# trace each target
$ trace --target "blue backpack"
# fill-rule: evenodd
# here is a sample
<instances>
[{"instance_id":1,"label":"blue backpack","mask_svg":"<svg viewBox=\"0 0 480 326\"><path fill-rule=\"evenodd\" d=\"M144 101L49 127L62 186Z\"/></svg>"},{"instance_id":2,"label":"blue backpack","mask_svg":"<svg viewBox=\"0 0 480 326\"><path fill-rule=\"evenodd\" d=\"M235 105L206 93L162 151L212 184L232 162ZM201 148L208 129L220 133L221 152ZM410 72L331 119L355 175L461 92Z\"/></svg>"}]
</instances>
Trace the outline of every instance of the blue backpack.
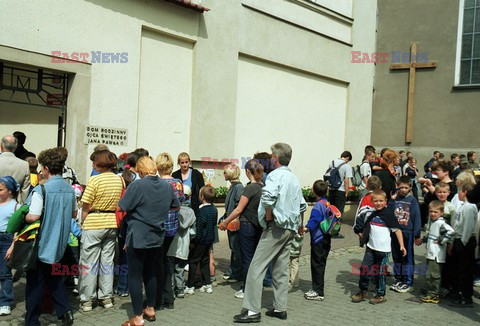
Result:
<instances>
[{"instance_id":1,"label":"blue backpack","mask_svg":"<svg viewBox=\"0 0 480 326\"><path fill-rule=\"evenodd\" d=\"M343 181L340 175L339 169L342 166L347 163L345 162L344 162L337 167L336 168L333 160L332 162L332 166L328 168L324 176L324 180L331 189L335 190L340 188L342 184Z\"/></svg>"}]
</instances>

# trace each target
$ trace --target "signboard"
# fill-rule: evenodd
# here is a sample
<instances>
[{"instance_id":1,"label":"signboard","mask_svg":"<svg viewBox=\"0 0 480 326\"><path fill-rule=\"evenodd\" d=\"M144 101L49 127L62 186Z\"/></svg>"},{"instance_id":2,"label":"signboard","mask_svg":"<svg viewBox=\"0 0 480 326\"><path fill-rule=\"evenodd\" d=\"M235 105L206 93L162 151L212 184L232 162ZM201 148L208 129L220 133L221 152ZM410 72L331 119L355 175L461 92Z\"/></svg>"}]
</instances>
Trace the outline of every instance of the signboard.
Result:
<instances>
[{"instance_id":1,"label":"signboard","mask_svg":"<svg viewBox=\"0 0 480 326\"><path fill-rule=\"evenodd\" d=\"M63 94L47 94L47 105L52 106L62 106L66 98Z\"/></svg>"},{"instance_id":2,"label":"signboard","mask_svg":"<svg viewBox=\"0 0 480 326\"><path fill-rule=\"evenodd\" d=\"M84 138L85 144L101 144L119 146L128 146L128 129L113 128L109 127L89 126L87 125L85 128L85 136Z\"/></svg>"}]
</instances>

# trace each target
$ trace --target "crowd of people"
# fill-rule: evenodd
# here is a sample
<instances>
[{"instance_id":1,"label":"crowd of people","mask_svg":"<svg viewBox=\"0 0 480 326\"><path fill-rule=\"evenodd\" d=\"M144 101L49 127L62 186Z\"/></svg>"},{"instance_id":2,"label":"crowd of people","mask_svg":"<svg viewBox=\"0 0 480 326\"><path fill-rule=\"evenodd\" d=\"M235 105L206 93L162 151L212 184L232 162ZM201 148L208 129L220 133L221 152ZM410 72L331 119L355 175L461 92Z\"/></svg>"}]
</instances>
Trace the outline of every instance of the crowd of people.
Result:
<instances>
[{"instance_id":1,"label":"crowd of people","mask_svg":"<svg viewBox=\"0 0 480 326\"><path fill-rule=\"evenodd\" d=\"M10 224L21 215L23 227L36 230L37 249L34 268L25 269L26 285L26 325L38 325L46 287L59 318L65 326L73 324L73 312L65 285L71 283L79 296L81 312L89 312L97 305L107 309L113 307L115 295L131 298L134 316L122 326L143 325L144 320L155 321L158 309L174 309L174 300L197 292L212 293L216 276L213 247L219 240L219 231L227 231L232 262L221 278L228 281L242 281L242 287L234 296L243 300L241 313L234 316L234 322L247 323L261 321L262 286L273 286L273 307L265 314L271 318L287 319L287 294L290 288L298 286L298 261L305 233L310 233L312 286L304 295L306 300L321 301L325 299L324 279L332 237L343 237L322 228L333 212L343 213L348 194L357 176L361 197L353 231L358 234L360 245L366 247L364 259L359 268L359 292L350 299L357 303L367 300L369 280L374 279L376 293L369 303L376 304L385 302L387 273L392 273L396 279L390 290L403 293L411 290L417 269L414 262L414 246L426 243L427 288L420 301L437 304L443 296L452 298L452 304L460 307L471 306L474 282L480 283L475 257L479 230L477 206L480 202L479 166L474 151L465 156L453 154L448 162L439 151L424 165L424 173L419 171L412 153L385 148L378 154L373 146L366 146L362 163L355 167L349 166L353 156L347 150L333 160L324 178L313 183L312 190L316 200L309 217L304 217L307 205L297 178L288 167L292 156L292 148L286 143L277 143L271 146L271 153L258 153L245 164L244 171L249 183L240 183L241 168L233 163L224 166L225 181L230 183L225 203L225 214L220 217L214 204L215 188L205 184L202 174L192 167L189 153L180 153L177 158L178 170L173 172L175 163L170 153L161 153L155 159L143 148L117 156L104 145L96 146L90 157L94 169L86 185L81 186L74 169L65 164L69 152L63 147L47 149L36 155L24 149L25 135L19 132L2 137L0 161L0 258L1 280L0 315L10 315L13 300L13 277L8 262L15 253L15 243L22 240L20 227L12 235ZM390 252L394 263L389 271Z\"/></svg>"}]
</instances>

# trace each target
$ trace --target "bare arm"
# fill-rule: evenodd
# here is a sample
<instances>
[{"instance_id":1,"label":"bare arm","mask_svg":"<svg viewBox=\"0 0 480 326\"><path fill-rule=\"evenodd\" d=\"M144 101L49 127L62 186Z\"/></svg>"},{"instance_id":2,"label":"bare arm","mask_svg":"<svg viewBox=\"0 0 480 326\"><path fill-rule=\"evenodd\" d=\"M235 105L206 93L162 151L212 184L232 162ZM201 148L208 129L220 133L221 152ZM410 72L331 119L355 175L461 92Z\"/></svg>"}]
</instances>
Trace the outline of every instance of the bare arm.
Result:
<instances>
[{"instance_id":1,"label":"bare arm","mask_svg":"<svg viewBox=\"0 0 480 326\"><path fill-rule=\"evenodd\" d=\"M346 197L348 197L349 188L350 186L350 178L345 178L345 182L344 184Z\"/></svg>"},{"instance_id":2,"label":"bare arm","mask_svg":"<svg viewBox=\"0 0 480 326\"><path fill-rule=\"evenodd\" d=\"M88 215L90 211L92 206L91 204L83 203L82 208L82 216L81 223L83 224Z\"/></svg>"},{"instance_id":3,"label":"bare arm","mask_svg":"<svg viewBox=\"0 0 480 326\"><path fill-rule=\"evenodd\" d=\"M241 196L240 200L237 206L232 212L219 226L220 230L225 230L228 224L236 218L239 217L242 212L243 212L249 201L249 199L245 196Z\"/></svg>"},{"instance_id":4,"label":"bare arm","mask_svg":"<svg viewBox=\"0 0 480 326\"><path fill-rule=\"evenodd\" d=\"M407 252L404 246L404 244L402 232L400 229L397 229L395 232L395 234L397 238L398 242L400 246L400 251L401 251L403 256L405 257Z\"/></svg>"},{"instance_id":5,"label":"bare arm","mask_svg":"<svg viewBox=\"0 0 480 326\"><path fill-rule=\"evenodd\" d=\"M26 215L25 220L26 223L32 223L36 221L40 218L41 215L30 214L30 213Z\"/></svg>"}]
</instances>

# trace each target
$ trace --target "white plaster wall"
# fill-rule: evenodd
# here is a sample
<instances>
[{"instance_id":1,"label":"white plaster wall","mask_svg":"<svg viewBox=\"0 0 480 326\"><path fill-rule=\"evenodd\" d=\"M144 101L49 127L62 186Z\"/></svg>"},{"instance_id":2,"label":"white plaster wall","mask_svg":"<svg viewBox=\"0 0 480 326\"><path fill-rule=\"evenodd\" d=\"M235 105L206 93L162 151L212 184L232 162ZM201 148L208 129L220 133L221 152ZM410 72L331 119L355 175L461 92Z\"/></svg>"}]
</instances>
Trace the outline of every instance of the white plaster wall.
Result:
<instances>
[{"instance_id":1,"label":"white plaster wall","mask_svg":"<svg viewBox=\"0 0 480 326\"><path fill-rule=\"evenodd\" d=\"M12 134L16 131L21 131L25 133L27 137L25 148L37 155L44 149L57 146L58 117L61 115L61 111L57 109L47 108L14 103L9 103L0 101L0 138L8 134Z\"/></svg>"},{"instance_id":2,"label":"white plaster wall","mask_svg":"<svg viewBox=\"0 0 480 326\"><path fill-rule=\"evenodd\" d=\"M239 62L237 105L235 129L235 158L250 157L257 151L265 151L270 152L270 146L277 142L285 142L292 146L293 155L290 167L298 177L302 186L306 185L311 186L315 180L320 179L324 171L319 167L326 166L330 160L337 157L338 148L343 148L345 128L344 124L347 101L347 85L332 82L318 76L310 75L288 68L245 57L240 57Z\"/></svg>"},{"instance_id":3,"label":"white plaster wall","mask_svg":"<svg viewBox=\"0 0 480 326\"><path fill-rule=\"evenodd\" d=\"M189 151L190 137L190 129L192 81L193 45L194 44L157 33L146 30L142 32L140 85L137 146L148 149L151 155L155 157L161 152L168 152L176 157L180 151Z\"/></svg>"},{"instance_id":4,"label":"white plaster wall","mask_svg":"<svg viewBox=\"0 0 480 326\"><path fill-rule=\"evenodd\" d=\"M352 11L353 7L352 3L355 2L361 2L365 0L355 0L357 1L349 0L308 0L313 2L340 13L348 17L352 17L353 16Z\"/></svg>"}]
</instances>

